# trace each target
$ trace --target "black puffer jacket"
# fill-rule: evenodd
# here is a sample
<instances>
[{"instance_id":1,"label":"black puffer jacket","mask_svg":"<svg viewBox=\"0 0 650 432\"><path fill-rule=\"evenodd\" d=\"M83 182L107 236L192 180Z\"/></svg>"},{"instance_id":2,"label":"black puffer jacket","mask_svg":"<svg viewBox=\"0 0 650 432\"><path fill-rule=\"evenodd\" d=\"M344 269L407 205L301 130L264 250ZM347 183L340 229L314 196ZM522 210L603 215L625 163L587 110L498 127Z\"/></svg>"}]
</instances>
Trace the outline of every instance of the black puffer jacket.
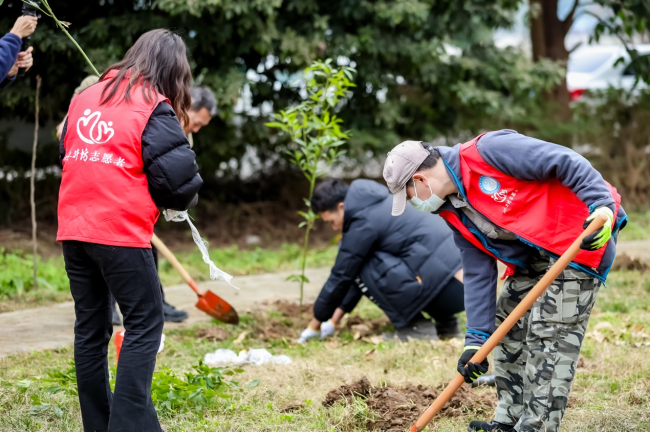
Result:
<instances>
[{"instance_id":1,"label":"black puffer jacket","mask_svg":"<svg viewBox=\"0 0 650 432\"><path fill-rule=\"evenodd\" d=\"M461 268L460 254L454 243L451 231L440 217L432 214L419 212L409 205L401 217L391 217L392 198L386 187L370 180L356 180L351 185L344 202L345 213L342 240L334 267L314 306L314 316L320 321L328 320L338 306L348 312L354 308L362 295L354 281L358 275L369 290L365 293L386 313L397 329L403 328L430 302Z\"/></svg>"},{"instance_id":2,"label":"black puffer jacket","mask_svg":"<svg viewBox=\"0 0 650 432\"><path fill-rule=\"evenodd\" d=\"M166 102L160 102L152 113L142 135L142 156L144 164L144 171L148 180L150 194L158 207L176 210L185 210L195 205L198 198L197 194L203 182L198 172L198 166L195 160L195 154L192 150L172 107ZM60 163L65 156L64 141L68 126L66 121L60 142Z\"/></svg>"}]
</instances>

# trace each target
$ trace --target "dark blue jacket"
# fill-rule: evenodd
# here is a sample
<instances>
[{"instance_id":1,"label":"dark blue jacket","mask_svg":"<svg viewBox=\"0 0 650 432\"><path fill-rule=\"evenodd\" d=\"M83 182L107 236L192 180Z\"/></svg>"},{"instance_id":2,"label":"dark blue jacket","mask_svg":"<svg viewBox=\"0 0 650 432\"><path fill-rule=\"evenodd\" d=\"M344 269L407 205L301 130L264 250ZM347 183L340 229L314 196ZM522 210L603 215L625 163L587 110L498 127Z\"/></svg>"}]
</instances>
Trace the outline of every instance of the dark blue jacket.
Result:
<instances>
[{"instance_id":1,"label":"dark blue jacket","mask_svg":"<svg viewBox=\"0 0 650 432\"><path fill-rule=\"evenodd\" d=\"M13 33L8 33L0 39L0 87L7 84L7 82L13 79L5 79L16 61L22 45L22 39Z\"/></svg>"},{"instance_id":2,"label":"dark blue jacket","mask_svg":"<svg viewBox=\"0 0 650 432\"><path fill-rule=\"evenodd\" d=\"M335 309L341 307L348 312L352 310L362 295L354 280L359 276L368 289L366 293L387 315L397 328L404 328L440 291L461 267L460 255L454 244L451 231L439 216L420 212L407 205L407 211L400 217L391 217L392 197L386 187L370 180L357 180L352 183L344 201L345 210L342 240L334 267L314 306L314 316L320 321L326 321L331 318Z\"/></svg>"},{"instance_id":3,"label":"dark blue jacket","mask_svg":"<svg viewBox=\"0 0 650 432\"><path fill-rule=\"evenodd\" d=\"M525 136L511 130L501 130L486 134L477 143L477 149L482 158L490 165L506 174L521 180L542 181L555 177L575 194L592 212L596 207L607 206L615 212L614 201L600 173L593 168L589 161L571 149ZM464 270L465 302L468 330L491 334L495 328L497 273L496 260L473 245L454 229L454 239L461 252ZM525 268L530 253L534 251L533 247L518 240L500 240L482 236L482 242L493 254L503 260ZM570 265L595 276L603 282L606 278L616 253L616 233L626 224L627 216L620 206L613 236L607 247L601 266L596 272L574 263ZM440 153L449 174L459 191L463 191L458 145L451 147L435 147ZM440 209L454 212L470 230L481 233L479 229L447 200ZM466 336L466 345L482 345L484 337L469 332Z\"/></svg>"}]
</instances>

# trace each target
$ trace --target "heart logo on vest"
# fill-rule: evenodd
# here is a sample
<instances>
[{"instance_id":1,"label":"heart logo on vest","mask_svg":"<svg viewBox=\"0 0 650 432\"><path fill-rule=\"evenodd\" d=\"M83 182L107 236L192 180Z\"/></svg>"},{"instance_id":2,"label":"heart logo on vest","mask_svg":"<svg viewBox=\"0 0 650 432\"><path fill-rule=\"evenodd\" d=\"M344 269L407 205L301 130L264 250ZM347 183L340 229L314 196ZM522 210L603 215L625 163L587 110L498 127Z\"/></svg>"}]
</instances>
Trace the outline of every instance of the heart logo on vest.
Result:
<instances>
[{"instance_id":1,"label":"heart logo on vest","mask_svg":"<svg viewBox=\"0 0 650 432\"><path fill-rule=\"evenodd\" d=\"M80 117L77 123L77 133L82 141L88 144L103 144L109 141L114 135L113 123L111 120L107 123L104 121L100 121L101 112L97 111L92 113L90 109L86 109L84 112L84 117Z\"/></svg>"}]
</instances>

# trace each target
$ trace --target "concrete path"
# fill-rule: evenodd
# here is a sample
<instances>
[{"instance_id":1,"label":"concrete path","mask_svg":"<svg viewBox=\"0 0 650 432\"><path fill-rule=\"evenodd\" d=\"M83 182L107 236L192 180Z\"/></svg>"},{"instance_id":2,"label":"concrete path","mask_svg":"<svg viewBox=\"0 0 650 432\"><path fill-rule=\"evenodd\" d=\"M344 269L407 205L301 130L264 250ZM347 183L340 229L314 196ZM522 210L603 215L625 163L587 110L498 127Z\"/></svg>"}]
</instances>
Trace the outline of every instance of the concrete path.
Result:
<instances>
[{"instance_id":1,"label":"concrete path","mask_svg":"<svg viewBox=\"0 0 650 432\"><path fill-rule=\"evenodd\" d=\"M0 314L0 358L11 354L36 350L53 349L73 344L74 313L73 302L66 302L57 305ZM208 282L200 284L203 289L210 289L230 303L240 314L265 302L282 299L299 301L299 289L296 283L284 281L291 272L282 273L235 277L232 282L241 289L238 291L224 282ZM209 321L211 318L194 307L196 296L187 285L178 285L165 288L166 299L169 303L190 313L190 318L182 324L165 323L165 328L176 328L204 321ZM311 282L305 286L305 301L314 301L329 274L329 268L311 269L306 272Z\"/></svg>"}]
</instances>

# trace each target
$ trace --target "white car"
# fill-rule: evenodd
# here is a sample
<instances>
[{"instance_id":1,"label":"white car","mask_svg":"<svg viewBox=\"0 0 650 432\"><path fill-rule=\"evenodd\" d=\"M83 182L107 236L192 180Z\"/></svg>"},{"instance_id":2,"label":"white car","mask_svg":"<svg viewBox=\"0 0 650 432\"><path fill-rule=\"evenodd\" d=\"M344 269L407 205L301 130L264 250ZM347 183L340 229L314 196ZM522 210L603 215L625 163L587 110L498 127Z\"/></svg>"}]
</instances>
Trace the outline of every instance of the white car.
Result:
<instances>
[{"instance_id":1,"label":"white car","mask_svg":"<svg viewBox=\"0 0 650 432\"><path fill-rule=\"evenodd\" d=\"M567 86L572 100L577 100L585 90L596 90L611 87L630 89L634 86L636 79L635 71L630 65L630 57L623 45L590 45L579 48L570 54L567 71ZM641 55L650 55L650 44L643 44L633 46ZM640 80L636 88L646 88L647 84ZM617 64L617 60L622 56L623 60Z\"/></svg>"}]
</instances>

